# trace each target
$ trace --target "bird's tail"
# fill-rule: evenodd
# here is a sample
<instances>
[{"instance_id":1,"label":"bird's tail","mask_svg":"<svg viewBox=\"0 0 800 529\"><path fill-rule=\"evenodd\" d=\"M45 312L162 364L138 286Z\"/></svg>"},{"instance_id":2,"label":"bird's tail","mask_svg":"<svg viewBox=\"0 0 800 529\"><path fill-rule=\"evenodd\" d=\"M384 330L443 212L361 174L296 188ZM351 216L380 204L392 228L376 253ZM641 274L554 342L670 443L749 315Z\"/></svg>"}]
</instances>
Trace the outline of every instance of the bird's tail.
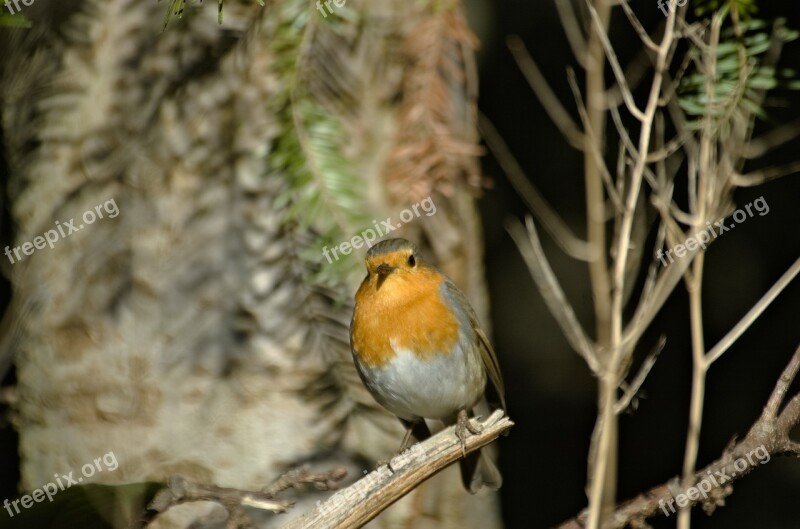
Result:
<instances>
[{"instance_id":1,"label":"bird's tail","mask_svg":"<svg viewBox=\"0 0 800 529\"><path fill-rule=\"evenodd\" d=\"M494 463L482 449L469 454L464 458L460 462L462 482L466 490L472 494L476 493L484 487L490 490L496 491L502 486L502 476Z\"/></svg>"}]
</instances>

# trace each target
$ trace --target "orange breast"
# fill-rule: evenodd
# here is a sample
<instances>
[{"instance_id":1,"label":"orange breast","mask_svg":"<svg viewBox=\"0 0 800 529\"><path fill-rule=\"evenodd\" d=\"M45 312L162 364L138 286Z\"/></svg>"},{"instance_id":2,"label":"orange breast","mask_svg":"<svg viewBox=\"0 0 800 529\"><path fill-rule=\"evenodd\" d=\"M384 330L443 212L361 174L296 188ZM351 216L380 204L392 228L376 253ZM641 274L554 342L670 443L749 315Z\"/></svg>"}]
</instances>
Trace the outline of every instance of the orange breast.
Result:
<instances>
[{"instance_id":1,"label":"orange breast","mask_svg":"<svg viewBox=\"0 0 800 529\"><path fill-rule=\"evenodd\" d=\"M438 354L450 354L458 339L459 321L443 301L439 289L444 278L433 269L419 267L413 270L398 270L388 276L379 287L376 277L367 277L357 292L352 328L352 339L355 351L362 362L372 367L385 366L395 355L393 347L414 351L422 360Z\"/></svg>"}]
</instances>

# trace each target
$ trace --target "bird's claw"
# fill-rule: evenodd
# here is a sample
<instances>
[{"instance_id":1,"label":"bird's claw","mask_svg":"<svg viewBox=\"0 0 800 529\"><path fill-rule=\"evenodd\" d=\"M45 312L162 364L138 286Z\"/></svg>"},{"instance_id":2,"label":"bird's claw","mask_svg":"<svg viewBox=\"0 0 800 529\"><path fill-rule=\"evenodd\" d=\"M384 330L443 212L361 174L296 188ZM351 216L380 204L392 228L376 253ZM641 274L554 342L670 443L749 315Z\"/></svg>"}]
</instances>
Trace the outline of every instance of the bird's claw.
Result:
<instances>
[{"instance_id":1,"label":"bird's claw","mask_svg":"<svg viewBox=\"0 0 800 529\"><path fill-rule=\"evenodd\" d=\"M476 425L473 425L470 421L466 411L462 409L458 413L456 428L455 432L461 443L462 452L462 456L466 457L466 440L468 436L467 432L476 435L482 433L482 428Z\"/></svg>"}]
</instances>

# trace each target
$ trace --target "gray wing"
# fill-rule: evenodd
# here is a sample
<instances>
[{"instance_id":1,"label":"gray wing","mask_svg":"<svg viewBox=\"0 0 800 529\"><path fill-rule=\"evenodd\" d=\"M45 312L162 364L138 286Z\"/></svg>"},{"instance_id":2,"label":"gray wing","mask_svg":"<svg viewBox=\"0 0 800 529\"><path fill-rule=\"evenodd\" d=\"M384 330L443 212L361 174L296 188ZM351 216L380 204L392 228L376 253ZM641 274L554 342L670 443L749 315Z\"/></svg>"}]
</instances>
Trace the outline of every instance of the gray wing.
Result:
<instances>
[{"instance_id":1,"label":"gray wing","mask_svg":"<svg viewBox=\"0 0 800 529\"><path fill-rule=\"evenodd\" d=\"M476 335L482 360L492 387L495 399L487 398L490 402L496 400L495 404L499 403L503 410L506 410L504 385L496 354L481 326L476 314L463 293L453 282L448 279L442 283L441 287L443 296L450 301L456 307L462 307L463 313L458 316L468 323Z\"/></svg>"}]
</instances>

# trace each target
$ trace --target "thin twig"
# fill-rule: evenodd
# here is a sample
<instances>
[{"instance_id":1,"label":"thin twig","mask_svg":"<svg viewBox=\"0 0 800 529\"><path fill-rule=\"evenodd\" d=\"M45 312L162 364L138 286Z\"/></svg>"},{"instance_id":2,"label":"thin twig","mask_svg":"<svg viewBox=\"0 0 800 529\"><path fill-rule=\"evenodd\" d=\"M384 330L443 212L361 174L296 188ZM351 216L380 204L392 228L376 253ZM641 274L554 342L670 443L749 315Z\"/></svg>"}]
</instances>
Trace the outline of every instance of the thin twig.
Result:
<instances>
[{"instance_id":1,"label":"thin twig","mask_svg":"<svg viewBox=\"0 0 800 529\"><path fill-rule=\"evenodd\" d=\"M530 210L539 220L545 229L564 252L574 258L585 261L591 258L590 247L586 242L575 236L569 227L534 185L527 177L501 136L489 119L481 113L479 117L479 128L482 136L507 176L509 181L523 200L527 203Z\"/></svg>"},{"instance_id":2,"label":"thin twig","mask_svg":"<svg viewBox=\"0 0 800 529\"><path fill-rule=\"evenodd\" d=\"M800 161L795 161L781 166L771 167L751 172L744 175L734 174L732 178L732 185L739 187L753 187L775 179L794 174L800 174Z\"/></svg>"},{"instance_id":3,"label":"thin twig","mask_svg":"<svg viewBox=\"0 0 800 529\"><path fill-rule=\"evenodd\" d=\"M739 338L766 309L772 302L800 272L800 257L793 264L781 277L727 334L706 354L705 359L706 365L710 365L726 352L731 345Z\"/></svg>"},{"instance_id":4,"label":"thin twig","mask_svg":"<svg viewBox=\"0 0 800 529\"><path fill-rule=\"evenodd\" d=\"M520 69L548 115L570 144L577 149L581 149L584 141L583 134L578 128L550 86L526 48L523 41L516 35L507 37L507 45Z\"/></svg>"},{"instance_id":5,"label":"thin twig","mask_svg":"<svg viewBox=\"0 0 800 529\"><path fill-rule=\"evenodd\" d=\"M796 138L800 135L800 119L796 119L791 122L780 126L767 132L761 136L753 139L746 145L742 154L746 159L755 159L762 156L771 150Z\"/></svg>"},{"instance_id":6,"label":"thin twig","mask_svg":"<svg viewBox=\"0 0 800 529\"><path fill-rule=\"evenodd\" d=\"M619 86L623 99L630 113L640 121L645 121L645 113L638 108L631 93L623 71L619 63L612 45L609 40L605 29L598 15L597 11L591 4L587 4L594 25L596 29L597 35L605 50L605 53Z\"/></svg>"},{"instance_id":7,"label":"thin twig","mask_svg":"<svg viewBox=\"0 0 800 529\"><path fill-rule=\"evenodd\" d=\"M600 365L595 352L595 348L587 337L548 262L540 243L532 218L528 216L526 220L527 231L517 222L508 223L507 229L514 240L547 306L561 328L567 340L575 351L585 359L593 373L599 373Z\"/></svg>"},{"instance_id":8,"label":"thin twig","mask_svg":"<svg viewBox=\"0 0 800 529\"><path fill-rule=\"evenodd\" d=\"M195 483L177 475L169 478L167 485L156 493L153 499L148 506L148 510L155 514L150 519L178 505L193 502L214 502L224 507L229 513L229 526L240 527L252 526L252 522L244 512L243 507L249 507L276 513L283 513L289 510L294 503L287 501L276 500L271 495L256 491L249 491L225 487Z\"/></svg>"},{"instance_id":9,"label":"thin twig","mask_svg":"<svg viewBox=\"0 0 800 529\"><path fill-rule=\"evenodd\" d=\"M581 67L585 67L586 44L586 40L579 25L571 0L555 0L555 4L566 35L574 56Z\"/></svg>"},{"instance_id":10,"label":"thin twig","mask_svg":"<svg viewBox=\"0 0 800 529\"><path fill-rule=\"evenodd\" d=\"M782 373L775 387L772 392L762 413L761 420L765 422L777 419L780 408L791 385L800 369L800 347L799 347Z\"/></svg>"},{"instance_id":11,"label":"thin twig","mask_svg":"<svg viewBox=\"0 0 800 529\"><path fill-rule=\"evenodd\" d=\"M626 151L630 153L630 157L634 160L639 157L639 153L636 147L633 143L623 123L617 107L611 107L609 111L616 129L620 137L620 142L624 147ZM652 189L658 190L658 184L654 173L646 164L643 173ZM651 155L647 155L647 159L648 163L656 160L651 160ZM622 205L620 200L620 207Z\"/></svg>"},{"instance_id":12,"label":"thin twig","mask_svg":"<svg viewBox=\"0 0 800 529\"><path fill-rule=\"evenodd\" d=\"M655 317L674 289L693 260L698 250L687 250L687 254L683 257L664 269L655 282L651 295L640 303L625 330L622 342L626 350L631 349L638 341L641 336Z\"/></svg>"},{"instance_id":13,"label":"thin twig","mask_svg":"<svg viewBox=\"0 0 800 529\"><path fill-rule=\"evenodd\" d=\"M273 497L279 493L292 488L297 488L303 485L312 484L318 490L333 490L338 488L338 483L347 476L347 469L343 467L336 468L325 472L311 472L310 467L306 465L296 469L291 470L279 478L272 484L261 492Z\"/></svg>"},{"instance_id":14,"label":"thin twig","mask_svg":"<svg viewBox=\"0 0 800 529\"><path fill-rule=\"evenodd\" d=\"M622 8L629 21L637 33L643 44L648 48L654 51L658 51L658 45L651 39L636 15L633 12L629 5L627 0L620 0L619 4Z\"/></svg>"},{"instance_id":15,"label":"thin twig","mask_svg":"<svg viewBox=\"0 0 800 529\"><path fill-rule=\"evenodd\" d=\"M666 336L662 335L653 350L648 354L634 379L627 388L622 398L615 404L615 413L619 414L626 410L633 399L640 389L655 363L659 355L665 346L666 342Z\"/></svg>"},{"instance_id":16,"label":"thin twig","mask_svg":"<svg viewBox=\"0 0 800 529\"><path fill-rule=\"evenodd\" d=\"M605 161L604 156L600 149L603 142L601 137L596 137L592 129L590 118L588 111L582 100L575 73L572 68L567 68L567 75L568 82L573 94L577 109L586 130L586 140L584 148L584 156L591 156L595 167L600 173L606 191L613 204L617 210L622 209L622 203L619 192L615 187Z\"/></svg>"}]
</instances>

